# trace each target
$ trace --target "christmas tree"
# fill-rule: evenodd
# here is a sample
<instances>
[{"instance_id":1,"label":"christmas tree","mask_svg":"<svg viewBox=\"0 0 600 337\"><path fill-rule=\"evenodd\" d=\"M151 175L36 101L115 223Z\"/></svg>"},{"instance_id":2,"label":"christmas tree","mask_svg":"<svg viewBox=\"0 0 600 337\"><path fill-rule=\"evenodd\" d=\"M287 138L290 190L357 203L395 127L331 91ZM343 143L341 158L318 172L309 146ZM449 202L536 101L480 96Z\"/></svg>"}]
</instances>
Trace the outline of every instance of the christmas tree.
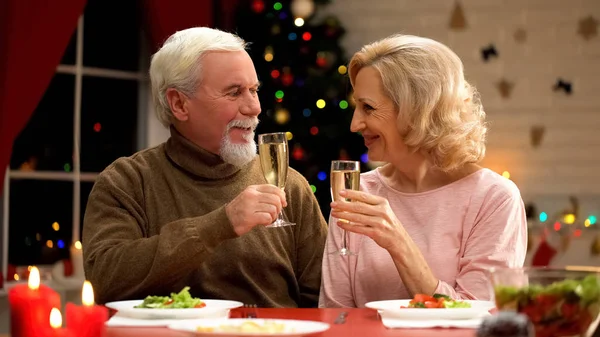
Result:
<instances>
[{"instance_id":1,"label":"christmas tree","mask_svg":"<svg viewBox=\"0 0 600 337\"><path fill-rule=\"evenodd\" d=\"M236 18L236 33L251 44L249 52L254 62L261 85L259 95L263 113L257 133L287 132L290 152L290 166L300 172L309 182L318 200L325 219L329 216L331 198L330 191L329 173L332 160L361 160L363 173L367 163L366 151L362 138L349 130L353 109L350 84L347 74L347 60L340 41L345 31L335 16L321 16L317 13L329 0L284 0L280 1L250 0L238 12Z\"/></svg>"}]
</instances>

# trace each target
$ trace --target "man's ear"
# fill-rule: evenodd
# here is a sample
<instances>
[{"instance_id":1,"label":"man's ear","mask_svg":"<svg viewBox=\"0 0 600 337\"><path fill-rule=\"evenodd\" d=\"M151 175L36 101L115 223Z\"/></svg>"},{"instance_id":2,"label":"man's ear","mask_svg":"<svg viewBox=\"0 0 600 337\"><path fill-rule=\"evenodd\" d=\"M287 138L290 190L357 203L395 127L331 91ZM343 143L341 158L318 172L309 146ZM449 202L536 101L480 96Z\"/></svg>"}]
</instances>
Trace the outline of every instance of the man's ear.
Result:
<instances>
[{"instance_id":1,"label":"man's ear","mask_svg":"<svg viewBox=\"0 0 600 337\"><path fill-rule=\"evenodd\" d=\"M186 103L187 97L183 94L173 88L169 88L166 92L166 97L170 108L173 114L174 118L180 121L186 121L189 117L188 112L186 108Z\"/></svg>"}]
</instances>

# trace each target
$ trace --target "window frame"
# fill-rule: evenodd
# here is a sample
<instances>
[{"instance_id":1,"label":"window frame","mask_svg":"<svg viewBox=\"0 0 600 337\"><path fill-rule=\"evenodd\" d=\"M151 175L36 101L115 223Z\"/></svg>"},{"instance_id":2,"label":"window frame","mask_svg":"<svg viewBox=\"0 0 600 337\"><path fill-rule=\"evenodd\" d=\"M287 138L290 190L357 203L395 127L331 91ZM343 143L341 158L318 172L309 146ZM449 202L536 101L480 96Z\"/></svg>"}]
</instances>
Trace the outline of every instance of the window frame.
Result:
<instances>
[{"instance_id":1,"label":"window frame","mask_svg":"<svg viewBox=\"0 0 600 337\"><path fill-rule=\"evenodd\" d=\"M0 196L2 202L1 219L2 232L0 236L2 241L1 262L2 276L7 280L9 245L9 237L10 189L11 181L16 179L68 181L73 182L73 195L72 216L73 220L71 241L69 245L81 240L80 225L80 216L85 207L80 205L81 197L81 182L94 182L100 172L82 172L80 163L81 151L81 130L82 86L83 76L138 81L137 131L136 150L139 151L147 146L149 97L150 91L147 73L149 57L148 47L143 36L140 40L139 71L136 72L83 66L84 34L84 15L82 14L78 20L76 35L76 56L74 65L59 64L56 69L56 74L69 74L75 76L74 106L73 117L73 168L71 172L57 171L28 171L10 170L10 163L5 169L3 190ZM3 283L5 289L12 284L21 281L8 281ZM141 29L138 34L142 35ZM43 265L39 267L49 267Z\"/></svg>"}]
</instances>

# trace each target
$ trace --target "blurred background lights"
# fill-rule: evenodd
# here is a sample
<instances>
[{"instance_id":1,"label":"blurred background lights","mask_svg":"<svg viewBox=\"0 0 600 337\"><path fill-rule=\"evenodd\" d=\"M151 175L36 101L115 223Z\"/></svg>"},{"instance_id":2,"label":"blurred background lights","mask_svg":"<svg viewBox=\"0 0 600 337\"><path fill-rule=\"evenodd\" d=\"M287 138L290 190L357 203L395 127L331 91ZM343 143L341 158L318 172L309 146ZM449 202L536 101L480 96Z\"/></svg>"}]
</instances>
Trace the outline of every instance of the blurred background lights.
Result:
<instances>
[{"instance_id":1,"label":"blurred background lights","mask_svg":"<svg viewBox=\"0 0 600 337\"><path fill-rule=\"evenodd\" d=\"M286 109L278 109L275 114L275 119L278 124L285 124L289 121L290 117L290 114L288 110Z\"/></svg>"},{"instance_id":2,"label":"blurred background lights","mask_svg":"<svg viewBox=\"0 0 600 337\"><path fill-rule=\"evenodd\" d=\"M564 223L571 225L572 224L575 222L576 218L574 214L566 214L563 219Z\"/></svg>"},{"instance_id":3,"label":"blurred background lights","mask_svg":"<svg viewBox=\"0 0 600 337\"><path fill-rule=\"evenodd\" d=\"M365 154L361 155L361 162L366 163L369 161L368 157L368 153L363 153Z\"/></svg>"}]
</instances>

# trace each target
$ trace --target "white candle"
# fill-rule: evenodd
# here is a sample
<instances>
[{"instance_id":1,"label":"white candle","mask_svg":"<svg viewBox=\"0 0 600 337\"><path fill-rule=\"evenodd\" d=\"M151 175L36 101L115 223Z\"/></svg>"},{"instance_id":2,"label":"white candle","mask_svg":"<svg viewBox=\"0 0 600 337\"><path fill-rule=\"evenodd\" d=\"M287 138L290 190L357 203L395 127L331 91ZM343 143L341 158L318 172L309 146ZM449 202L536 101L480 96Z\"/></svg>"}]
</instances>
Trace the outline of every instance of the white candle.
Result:
<instances>
[{"instance_id":1,"label":"white candle","mask_svg":"<svg viewBox=\"0 0 600 337\"><path fill-rule=\"evenodd\" d=\"M72 277L80 278L84 278L83 258L82 251L82 246L80 241L76 241L70 248L71 260L73 268L73 273Z\"/></svg>"}]
</instances>

